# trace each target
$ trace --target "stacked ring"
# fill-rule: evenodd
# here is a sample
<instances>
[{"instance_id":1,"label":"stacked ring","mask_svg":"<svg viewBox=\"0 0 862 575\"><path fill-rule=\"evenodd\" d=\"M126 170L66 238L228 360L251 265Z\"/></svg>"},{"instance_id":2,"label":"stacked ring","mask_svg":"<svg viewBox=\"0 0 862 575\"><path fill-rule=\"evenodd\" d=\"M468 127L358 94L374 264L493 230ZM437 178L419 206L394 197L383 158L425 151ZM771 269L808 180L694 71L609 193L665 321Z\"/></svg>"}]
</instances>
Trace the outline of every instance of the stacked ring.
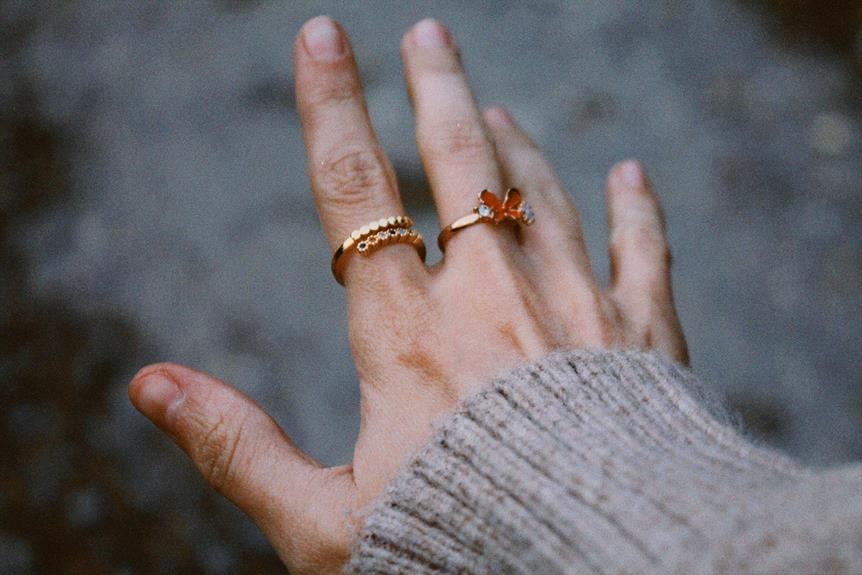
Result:
<instances>
[{"instance_id":1,"label":"stacked ring","mask_svg":"<svg viewBox=\"0 0 862 575\"><path fill-rule=\"evenodd\" d=\"M426 247L421 234L412 229L413 223L412 219L406 216L389 216L372 222L353 231L334 253L332 258L331 269L334 277L339 284L344 285L343 276L347 261L354 251L366 257L384 246L399 243L410 244L415 248L424 262L426 255Z\"/></svg>"}]
</instances>

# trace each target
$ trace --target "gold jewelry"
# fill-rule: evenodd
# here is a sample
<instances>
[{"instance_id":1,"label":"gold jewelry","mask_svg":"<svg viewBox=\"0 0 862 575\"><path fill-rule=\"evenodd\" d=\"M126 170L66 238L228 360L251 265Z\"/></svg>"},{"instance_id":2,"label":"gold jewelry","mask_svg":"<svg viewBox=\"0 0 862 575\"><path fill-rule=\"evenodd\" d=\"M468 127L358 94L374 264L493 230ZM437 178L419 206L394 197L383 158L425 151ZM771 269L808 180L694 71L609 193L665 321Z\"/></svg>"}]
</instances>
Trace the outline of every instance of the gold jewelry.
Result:
<instances>
[{"instance_id":1,"label":"gold jewelry","mask_svg":"<svg viewBox=\"0 0 862 575\"><path fill-rule=\"evenodd\" d=\"M514 188L509 188L502 201L492 192L486 189L479 194L479 204L473 208L473 212L458 219L443 229L438 236L437 242L441 252L445 252L445 246L454 234L458 231L478 223L490 223L495 225L505 222L513 222L517 224L531 225L535 220L535 215L530 205L522 199L520 192Z\"/></svg>"},{"instance_id":2,"label":"gold jewelry","mask_svg":"<svg viewBox=\"0 0 862 575\"><path fill-rule=\"evenodd\" d=\"M353 252L357 252L366 257L384 246L396 243L403 243L412 245L418 252L424 263L426 256L426 247L421 234L412 229L413 223L412 219L406 216L392 216L372 222L353 231L350 235L333 254L331 265L332 273L339 284L344 285L343 274L348 259Z\"/></svg>"}]
</instances>

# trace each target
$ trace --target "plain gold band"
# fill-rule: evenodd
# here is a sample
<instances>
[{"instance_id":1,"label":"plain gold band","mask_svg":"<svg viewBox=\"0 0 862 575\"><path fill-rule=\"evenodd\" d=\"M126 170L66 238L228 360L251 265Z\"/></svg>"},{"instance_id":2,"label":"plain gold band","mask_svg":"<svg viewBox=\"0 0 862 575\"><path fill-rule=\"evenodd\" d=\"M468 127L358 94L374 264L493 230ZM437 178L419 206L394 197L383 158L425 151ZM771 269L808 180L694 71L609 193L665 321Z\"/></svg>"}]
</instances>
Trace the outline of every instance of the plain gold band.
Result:
<instances>
[{"instance_id":1,"label":"plain gold band","mask_svg":"<svg viewBox=\"0 0 862 575\"><path fill-rule=\"evenodd\" d=\"M445 227L439 234L437 238L437 243L441 253L445 251L445 246L454 234L463 229L484 221L488 223L493 223L484 219L476 213L471 213L460 218L451 224Z\"/></svg>"},{"instance_id":2,"label":"plain gold band","mask_svg":"<svg viewBox=\"0 0 862 575\"><path fill-rule=\"evenodd\" d=\"M417 251L423 262L426 258L426 248L422 235L412 230L413 223L412 219L406 216L390 216L370 223L355 230L349 236L334 252L331 261L331 271L336 280L340 285L344 285L344 272L348 261L353 253L359 251L361 242L369 242L371 238L386 230L407 230L406 234L391 235L380 243L376 243L362 255L368 255L387 245L401 244L412 245Z\"/></svg>"}]
</instances>

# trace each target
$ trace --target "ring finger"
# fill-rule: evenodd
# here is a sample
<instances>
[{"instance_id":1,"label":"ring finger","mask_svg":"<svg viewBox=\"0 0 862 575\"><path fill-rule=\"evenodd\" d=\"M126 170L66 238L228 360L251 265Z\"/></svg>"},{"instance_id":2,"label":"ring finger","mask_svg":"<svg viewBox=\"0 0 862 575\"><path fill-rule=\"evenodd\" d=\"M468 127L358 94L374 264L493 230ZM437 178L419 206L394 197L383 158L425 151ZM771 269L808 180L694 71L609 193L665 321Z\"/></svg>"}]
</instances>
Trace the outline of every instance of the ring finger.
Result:
<instances>
[{"instance_id":1,"label":"ring finger","mask_svg":"<svg viewBox=\"0 0 862 575\"><path fill-rule=\"evenodd\" d=\"M579 213L573 201L564 190L553 169L537 146L515 123L509 114L502 108L495 107L487 109L484 115L496 145L500 168L507 185L530 193L530 201L541 218L541 222L523 231L531 247L526 254L538 263L542 270L555 269L564 271L579 283L586 283L592 287L592 271L583 237Z\"/></svg>"},{"instance_id":2,"label":"ring finger","mask_svg":"<svg viewBox=\"0 0 862 575\"><path fill-rule=\"evenodd\" d=\"M540 291L553 317L562 319L554 333L557 345L580 347L589 342L601 341L606 323L594 321L600 289L594 278L583 237L578 211L572 200L564 190L550 165L536 145L501 108L491 108L484 113L496 143L500 164L508 185L532 191L531 201L542 218L540 223L529 228L525 239L531 245L524 255L534 264L530 270L541 279L535 282L536 290ZM570 329L573 321L578 325L591 327L574 331Z\"/></svg>"}]
</instances>

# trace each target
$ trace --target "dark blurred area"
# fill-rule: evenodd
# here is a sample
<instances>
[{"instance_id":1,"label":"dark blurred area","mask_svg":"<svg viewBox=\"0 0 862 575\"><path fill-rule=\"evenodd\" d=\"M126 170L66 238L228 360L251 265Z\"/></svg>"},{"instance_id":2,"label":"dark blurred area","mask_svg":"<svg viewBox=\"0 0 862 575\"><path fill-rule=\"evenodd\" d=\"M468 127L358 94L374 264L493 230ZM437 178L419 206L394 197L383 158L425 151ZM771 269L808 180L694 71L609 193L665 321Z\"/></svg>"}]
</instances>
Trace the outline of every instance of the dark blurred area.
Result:
<instances>
[{"instance_id":1,"label":"dark blurred area","mask_svg":"<svg viewBox=\"0 0 862 575\"><path fill-rule=\"evenodd\" d=\"M857 0L834 0L822 2L815 0L746 0L750 5L763 8L767 16L774 16L780 29L781 39L791 45L802 46L808 43L820 43L845 57L856 61L856 65L862 65L860 53L860 30L862 30L862 4Z\"/></svg>"},{"instance_id":2,"label":"dark blurred area","mask_svg":"<svg viewBox=\"0 0 862 575\"><path fill-rule=\"evenodd\" d=\"M208 3L6 2L0 4L0 560L0 573L276 573L284 570L254 526L203 484L180 453L127 404L125 385L140 366L160 359L183 362L229 380L261 402L302 446L328 464L348 460L357 425L357 396L343 319L343 295L328 275L328 254L305 182L303 149L293 102L290 66L291 40L304 20L322 12L340 19L353 37L366 80L371 113L399 171L407 205L425 233L437 226L412 141L409 107L401 86L396 44L401 33L421 16L434 15L454 28L482 104L506 104L543 146L582 208L591 250L602 268L604 229L601 178L613 161L632 154L643 158L665 202L676 259L676 290L696 369L741 411L751 434L810 463L829 464L862 458L862 227L862 1L659 1L640 8L616 2L456 3L279 3L224 1Z\"/></svg>"}]
</instances>

